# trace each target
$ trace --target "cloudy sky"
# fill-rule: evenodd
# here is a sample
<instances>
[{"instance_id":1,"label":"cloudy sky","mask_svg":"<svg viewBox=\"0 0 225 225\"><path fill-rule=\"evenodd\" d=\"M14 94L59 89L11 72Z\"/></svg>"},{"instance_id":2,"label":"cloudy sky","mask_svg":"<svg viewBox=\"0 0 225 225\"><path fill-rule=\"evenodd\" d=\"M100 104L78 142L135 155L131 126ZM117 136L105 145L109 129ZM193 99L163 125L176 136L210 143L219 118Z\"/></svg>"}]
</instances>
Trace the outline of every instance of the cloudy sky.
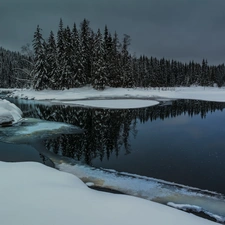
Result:
<instances>
[{"instance_id":1,"label":"cloudy sky","mask_svg":"<svg viewBox=\"0 0 225 225\"><path fill-rule=\"evenodd\" d=\"M184 61L195 60L200 62L204 58L208 59L210 64L225 63L225 0L109 0L7 0L0 0L0 45L11 50L20 50L22 45L32 42L33 34L38 23L43 30L43 34L46 39L51 30L56 31L58 27L59 19L62 18L65 25L72 25L75 21L78 26L84 18L88 19L93 30L99 28L104 29L104 25L107 24L109 29L112 33L116 30L120 38L125 34L129 34L132 40L131 45L131 51L137 54L144 54L148 56L162 57Z\"/></svg>"}]
</instances>

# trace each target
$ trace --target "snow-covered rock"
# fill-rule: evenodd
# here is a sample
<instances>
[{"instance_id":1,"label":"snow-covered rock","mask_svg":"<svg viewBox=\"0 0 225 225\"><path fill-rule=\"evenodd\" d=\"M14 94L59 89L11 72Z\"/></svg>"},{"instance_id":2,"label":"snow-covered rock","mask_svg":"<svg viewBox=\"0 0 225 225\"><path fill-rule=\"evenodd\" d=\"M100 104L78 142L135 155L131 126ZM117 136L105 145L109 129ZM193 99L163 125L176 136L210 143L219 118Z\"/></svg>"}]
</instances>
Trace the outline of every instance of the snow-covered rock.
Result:
<instances>
[{"instance_id":1,"label":"snow-covered rock","mask_svg":"<svg viewBox=\"0 0 225 225\"><path fill-rule=\"evenodd\" d=\"M0 125L7 125L11 124L16 123L22 119L22 112L15 104L11 103L10 102L6 100L1 100L0 98Z\"/></svg>"}]
</instances>

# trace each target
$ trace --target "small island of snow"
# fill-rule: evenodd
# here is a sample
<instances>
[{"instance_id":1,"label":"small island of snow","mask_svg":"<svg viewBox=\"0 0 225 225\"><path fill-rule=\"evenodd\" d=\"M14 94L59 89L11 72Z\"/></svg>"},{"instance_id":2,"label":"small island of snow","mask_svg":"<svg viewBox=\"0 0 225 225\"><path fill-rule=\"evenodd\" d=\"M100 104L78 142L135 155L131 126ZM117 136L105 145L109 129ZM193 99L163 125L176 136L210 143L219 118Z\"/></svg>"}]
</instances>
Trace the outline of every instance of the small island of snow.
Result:
<instances>
[{"instance_id":1,"label":"small island of snow","mask_svg":"<svg viewBox=\"0 0 225 225\"><path fill-rule=\"evenodd\" d=\"M76 105L86 106L91 107L101 108L116 109L126 109L143 108L153 106L159 104L159 102L151 100L132 99L109 99L107 100L92 100L74 101L64 101L63 104Z\"/></svg>"}]
</instances>

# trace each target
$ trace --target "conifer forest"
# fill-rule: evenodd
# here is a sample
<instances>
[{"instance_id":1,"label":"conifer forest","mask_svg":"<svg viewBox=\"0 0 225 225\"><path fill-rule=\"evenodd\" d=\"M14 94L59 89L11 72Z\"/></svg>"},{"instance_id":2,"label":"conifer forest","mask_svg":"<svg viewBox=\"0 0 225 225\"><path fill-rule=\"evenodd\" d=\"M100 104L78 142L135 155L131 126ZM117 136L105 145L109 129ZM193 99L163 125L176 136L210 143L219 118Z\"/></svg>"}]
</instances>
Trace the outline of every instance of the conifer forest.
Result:
<instances>
[{"instance_id":1,"label":"conifer forest","mask_svg":"<svg viewBox=\"0 0 225 225\"><path fill-rule=\"evenodd\" d=\"M37 90L49 89L58 90L81 87L89 85L98 90L103 90L106 86L113 87L133 88L138 87L148 88L153 87L172 87L198 85L203 86L212 86L216 85L219 87L223 86L225 82L225 68L224 64L218 65L209 65L206 58L200 63L195 62L190 59L190 63L185 63L174 60L170 60L163 58L148 57L144 55L138 56L129 52L131 41L130 36L125 34L121 40L116 32L111 33L106 25L102 32L99 28L96 33L91 29L89 21L85 19L77 26L75 22L73 27L65 26L62 19L60 19L58 30L56 34L51 31L47 40L43 37L41 28L37 26L33 39L31 50L28 46L23 46L22 53L9 51L0 47L0 88L14 88L31 87Z\"/></svg>"}]
</instances>

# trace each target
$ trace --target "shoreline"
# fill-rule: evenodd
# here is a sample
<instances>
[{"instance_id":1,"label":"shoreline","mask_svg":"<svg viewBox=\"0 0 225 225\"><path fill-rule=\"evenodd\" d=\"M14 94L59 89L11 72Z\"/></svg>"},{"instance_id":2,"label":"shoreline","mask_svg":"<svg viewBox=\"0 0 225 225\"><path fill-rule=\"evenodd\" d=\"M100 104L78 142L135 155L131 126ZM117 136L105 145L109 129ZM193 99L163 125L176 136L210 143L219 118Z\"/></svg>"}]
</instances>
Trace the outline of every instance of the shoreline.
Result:
<instances>
[{"instance_id":1,"label":"shoreline","mask_svg":"<svg viewBox=\"0 0 225 225\"><path fill-rule=\"evenodd\" d=\"M103 91L96 90L88 86L80 88L76 88L64 90L46 90L38 91L31 89L0 89L0 93L3 92L9 92L8 97L30 100L34 100L41 101L43 100L51 102L54 101L58 101L62 102L66 100L67 101L81 101L85 100L107 99L111 98L116 99L122 99L120 98L129 99L146 99L150 100L155 99L180 99L201 100L206 101L225 102L225 87L217 88L219 87L204 87L200 86L182 87L155 88L114 88L106 87Z\"/></svg>"}]
</instances>

